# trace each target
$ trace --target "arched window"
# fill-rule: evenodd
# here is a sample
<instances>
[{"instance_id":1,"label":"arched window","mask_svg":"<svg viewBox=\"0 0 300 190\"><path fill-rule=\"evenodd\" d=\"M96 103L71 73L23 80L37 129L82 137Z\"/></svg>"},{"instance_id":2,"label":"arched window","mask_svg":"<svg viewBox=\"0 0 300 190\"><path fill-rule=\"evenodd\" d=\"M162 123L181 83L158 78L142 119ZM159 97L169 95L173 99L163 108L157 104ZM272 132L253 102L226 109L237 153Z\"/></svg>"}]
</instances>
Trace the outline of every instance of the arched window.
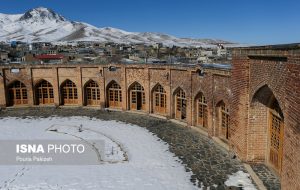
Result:
<instances>
[{"instance_id":1,"label":"arched window","mask_svg":"<svg viewBox=\"0 0 300 190\"><path fill-rule=\"evenodd\" d=\"M184 91L180 89L180 91L179 89L175 95L175 104L176 102L175 117L176 119L185 120L186 118L186 96Z\"/></svg>"},{"instance_id":2,"label":"arched window","mask_svg":"<svg viewBox=\"0 0 300 190\"><path fill-rule=\"evenodd\" d=\"M38 84L36 88L37 102L38 106L40 104L52 104L54 103L54 99L53 86L47 81L43 80Z\"/></svg>"},{"instance_id":3,"label":"arched window","mask_svg":"<svg viewBox=\"0 0 300 190\"><path fill-rule=\"evenodd\" d=\"M86 84L85 89L86 101L86 105L100 105L100 90L98 84L94 81L90 81Z\"/></svg>"},{"instance_id":4,"label":"arched window","mask_svg":"<svg viewBox=\"0 0 300 190\"><path fill-rule=\"evenodd\" d=\"M197 117L197 125L200 126L207 128L207 103L206 99L202 93L201 93L196 100L196 105L197 115L196 119Z\"/></svg>"},{"instance_id":5,"label":"arched window","mask_svg":"<svg viewBox=\"0 0 300 190\"><path fill-rule=\"evenodd\" d=\"M145 94L143 86L136 82L131 86L129 90L130 92L130 109L135 110L145 110L145 106L146 102L145 98Z\"/></svg>"},{"instance_id":6,"label":"arched window","mask_svg":"<svg viewBox=\"0 0 300 190\"><path fill-rule=\"evenodd\" d=\"M78 104L78 96L76 84L69 80L66 80L62 85L62 92L63 92L62 96L63 102L61 102L65 105L72 104Z\"/></svg>"},{"instance_id":7,"label":"arched window","mask_svg":"<svg viewBox=\"0 0 300 190\"><path fill-rule=\"evenodd\" d=\"M153 93L153 96L155 99L153 107L154 107L154 113L163 114L167 113L166 112L166 92L163 87L159 84L160 85L157 85Z\"/></svg>"},{"instance_id":8,"label":"arched window","mask_svg":"<svg viewBox=\"0 0 300 190\"><path fill-rule=\"evenodd\" d=\"M28 104L27 88L26 87L23 83L19 81L15 81L15 82L10 85L9 84L8 91L8 102L9 106L20 105Z\"/></svg>"},{"instance_id":9,"label":"arched window","mask_svg":"<svg viewBox=\"0 0 300 190\"><path fill-rule=\"evenodd\" d=\"M108 101L109 105L107 106L114 108L121 108L122 106L122 93L121 86L117 83L114 81L109 85L108 90L108 95L109 103Z\"/></svg>"}]
</instances>

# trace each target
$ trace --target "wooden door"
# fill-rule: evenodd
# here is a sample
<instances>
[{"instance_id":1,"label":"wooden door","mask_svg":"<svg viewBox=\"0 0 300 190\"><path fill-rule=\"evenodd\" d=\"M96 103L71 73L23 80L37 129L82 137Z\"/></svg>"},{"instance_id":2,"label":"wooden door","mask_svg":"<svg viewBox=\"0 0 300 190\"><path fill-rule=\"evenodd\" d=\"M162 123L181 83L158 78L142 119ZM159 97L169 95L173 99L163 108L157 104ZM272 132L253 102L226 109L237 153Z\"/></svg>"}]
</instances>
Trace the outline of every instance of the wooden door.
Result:
<instances>
[{"instance_id":1,"label":"wooden door","mask_svg":"<svg viewBox=\"0 0 300 190\"><path fill-rule=\"evenodd\" d=\"M37 95L38 97L38 104L53 104L54 102L54 96L53 89L52 85L48 82L47 81L43 81L43 83L42 81L38 87Z\"/></svg>"},{"instance_id":2,"label":"wooden door","mask_svg":"<svg viewBox=\"0 0 300 190\"><path fill-rule=\"evenodd\" d=\"M182 120L186 119L186 98L185 93L181 90L179 90L175 97L176 101L175 110L176 108L175 113L175 118L178 119Z\"/></svg>"},{"instance_id":3,"label":"wooden door","mask_svg":"<svg viewBox=\"0 0 300 190\"><path fill-rule=\"evenodd\" d=\"M122 99L121 90L111 89L109 91L109 107L115 108L119 108L123 105L121 105Z\"/></svg>"},{"instance_id":4,"label":"wooden door","mask_svg":"<svg viewBox=\"0 0 300 190\"><path fill-rule=\"evenodd\" d=\"M186 119L186 105L187 107L186 103L186 99L182 99L181 115L181 119L184 120Z\"/></svg>"},{"instance_id":5,"label":"wooden door","mask_svg":"<svg viewBox=\"0 0 300 190\"><path fill-rule=\"evenodd\" d=\"M208 127L206 125L207 116L207 112L206 105L204 105L200 103L198 103L197 114L197 125L204 127Z\"/></svg>"},{"instance_id":6,"label":"wooden door","mask_svg":"<svg viewBox=\"0 0 300 190\"><path fill-rule=\"evenodd\" d=\"M142 92L137 92L136 95L136 105L137 103L136 108L137 110L141 110L142 108Z\"/></svg>"},{"instance_id":7,"label":"wooden door","mask_svg":"<svg viewBox=\"0 0 300 190\"><path fill-rule=\"evenodd\" d=\"M166 95L161 93L155 93L154 112L156 113L160 113L162 114L166 113Z\"/></svg>"},{"instance_id":8,"label":"wooden door","mask_svg":"<svg viewBox=\"0 0 300 190\"><path fill-rule=\"evenodd\" d=\"M202 94L197 100L196 104L197 102L197 124L198 126L207 127L207 115L208 117L207 108L207 103L205 98Z\"/></svg>"},{"instance_id":9,"label":"wooden door","mask_svg":"<svg viewBox=\"0 0 300 190\"><path fill-rule=\"evenodd\" d=\"M220 112L221 116L221 135L223 138L228 140L230 136L229 121L229 110L225 104L221 105L221 114Z\"/></svg>"},{"instance_id":10,"label":"wooden door","mask_svg":"<svg viewBox=\"0 0 300 190\"><path fill-rule=\"evenodd\" d=\"M131 110L137 110L137 92L135 91L131 91L131 108L130 106Z\"/></svg>"},{"instance_id":11,"label":"wooden door","mask_svg":"<svg viewBox=\"0 0 300 190\"><path fill-rule=\"evenodd\" d=\"M19 81L16 81L10 86L8 90L9 92L9 104L10 106L19 105L28 104L27 90L25 85Z\"/></svg>"},{"instance_id":12,"label":"wooden door","mask_svg":"<svg viewBox=\"0 0 300 190\"><path fill-rule=\"evenodd\" d=\"M86 94L85 92L86 96L86 105L93 106L100 105L100 90L98 85L95 81L91 81L91 82L87 84L85 88Z\"/></svg>"},{"instance_id":13,"label":"wooden door","mask_svg":"<svg viewBox=\"0 0 300 190\"><path fill-rule=\"evenodd\" d=\"M282 158L283 136L283 132L284 127L283 122L279 115L271 111L270 114L270 120L269 139L269 150L270 148L269 157L269 162L280 174L281 170Z\"/></svg>"},{"instance_id":14,"label":"wooden door","mask_svg":"<svg viewBox=\"0 0 300 190\"><path fill-rule=\"evenodd\" d=\"M175 116L177 119L181 119L181 99L177 97L176 98L176 111Z\"/></svg>"}]
</instances>

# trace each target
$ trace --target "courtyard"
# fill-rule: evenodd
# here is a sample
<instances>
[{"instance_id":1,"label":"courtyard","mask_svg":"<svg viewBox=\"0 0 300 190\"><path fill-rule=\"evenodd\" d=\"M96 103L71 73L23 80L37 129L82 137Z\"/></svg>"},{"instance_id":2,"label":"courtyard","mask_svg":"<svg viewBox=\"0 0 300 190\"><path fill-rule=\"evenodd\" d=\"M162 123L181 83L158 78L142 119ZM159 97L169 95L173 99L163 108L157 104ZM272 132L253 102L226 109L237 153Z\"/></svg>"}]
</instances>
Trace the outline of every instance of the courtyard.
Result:
<instances>
[{"instance_id":1,"label":"courtyard","mask_svg":"<svg viewBox=\"0 0 300 190\"><path fill-rule=\"evenodd\" d=\"M96 144L93 139L103 140L105 144L106 156L101 156L99 164L89 165L46 165L32 165L28 164L20 165L0 165L0 189L131 189L222 189L238 187L251 190L256 188L241 162L217 145L209 138L191 129L184 128L169 121L138 114L91 109L73 108L19 108L17 109L7 109L0 112L0 140L32 140L55 139L67 140L78 137L88 142ZM93 157L97 160L97 154ZM114 153L110 154L111 149Z\"/></svg>"}]
</instances>

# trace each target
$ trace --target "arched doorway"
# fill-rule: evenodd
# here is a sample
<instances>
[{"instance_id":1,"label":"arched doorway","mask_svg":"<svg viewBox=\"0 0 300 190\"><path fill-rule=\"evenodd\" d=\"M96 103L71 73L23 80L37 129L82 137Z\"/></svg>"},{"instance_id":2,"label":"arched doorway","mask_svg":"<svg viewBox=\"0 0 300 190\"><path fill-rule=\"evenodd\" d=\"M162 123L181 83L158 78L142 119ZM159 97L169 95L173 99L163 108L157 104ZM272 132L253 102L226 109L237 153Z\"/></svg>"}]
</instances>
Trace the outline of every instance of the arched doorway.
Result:
<instances>
[{"instance_id":1,"label":"arched doorway","mask_svg":"<svg viewBox=\"0 0 300 190\"><path fill-rule=\"evenodd\" d=\"M153 103L153 112L157 114L163 114L163 116L166 112L166 103L167 105L166 98L166 92L164 88L159 84L154 88L153 93L154 100Z\"/></svg>"},{"instance_id":2,"label":"arched doorway","mask_svg":"<svg viewBox=\"0 0 300 190\"><path fill-rule=\"evenodd\" d=\"M92 81L87 82L85 86L85 104L89 106L96 106L100 105L100 91L99 86L95 81L91 80Z\"/></svg>"},{"instance_id":3,"label":"arched doorway","mask_svg":"<svg viewBox=\"0 0 300 190\"><path fill-rule=\"evenodd\" d=\"M77 88L75 84L71 80L67 80L61 85L62 97L62 105L71 105L78 104L78 97Z\"/></svg>"},{"instance_id":4,"label":"arched doorway","mask_svg":"<svg viewBox=\"0 0 300 190\"><path fill-rule=\"evenodd\" d=\"M136 82L134 84L133 83L129 89L130 105L130 109L133 110L145 110L146 101L145 98L145 94L143 86Z\"/></svg>"},{"instance_id":5,"label":"arched doorway","mask_svg":"<svg viewBox=\"0 0 300 190\"><path fill-rule=\"evenodd\" d=\"M186 110L187 102L185 92L181 89L179 89L175 94L175 118L181 120L185 120L186 118Z\"/></svg>"},{"instance_id":6,"label":"arched doorway","mask_svg":"<svg viewBox=\"0 0 300 190\"><path fill-rule=\"evenodd\" d=\"M196 119L196 125L199 126L206 128L207 128L208 124L208 118L207 103L206 99L202 92L200 92L196 97L195 101Z\"/></svg>"},{"instance_id":7,"label":"arched doorway","mask_svg":"<svg viewBox=\"0 0 300 190\"><path fill-rule=\"evenodd\" d=\"M220 101L217 105L218 114L217 112L219 127L219 137L225 140L228 140L230 137L230 127L229 123L230 119L229 110L228 106L222 101Z\"/></svg>"},{"instance_id":8,"label":"arched doorway","mask_svg":"<svg viewBox=\"0 0 300 190\"><path fill-rule=\"evenodd\" d=\"M113 108L122 108L122 90L120 85L114 81L112 81L108 86L108 107Z\"/></svg>"},{"instance_id":9,"label":"arched doorway","mask_svg":"<svg viewBox=\"0 0 300 190\"><path fill-rule=\"evenodd\" d=\"M52 104L54 103L54 99L53 86L48 81L44 80L41 81L41 82L36 85L36 103L37 105L44 104Z\"/></svg>"},{"instance_id":10,"label":"arched doorway","mask_svg":"<svg viewBox=\"0 0 300 190\"><path fill-rule=\"evenodd\" d=\"M14 82L8 86L8 106L23 105L29 104L28 103L27 89L23 82L18 81L16 81Z\"/></svg>"},{"instance_id":11,"label":"arched doorway","mask_svg":"<svg viewBox=\"0 0 300 190\"><path fill-rule=\"evenodd\" d=\"M267 164L280 174L281 173L283 153L284 126L284 116L278 101L270 88L266 85L264 85L258 90L257 90L252 99L250 109L250 118L257 118L254 120L250 120L250 126L251 130L256 132L256 136L255 141L250 141L250 143L254 148L254 152L258 149L262 149L261 145L259 146L257 144L263 144L263 150L265 150L263 155L260 155L261 158L265 158Z\"/></svg>"}]
</instances>

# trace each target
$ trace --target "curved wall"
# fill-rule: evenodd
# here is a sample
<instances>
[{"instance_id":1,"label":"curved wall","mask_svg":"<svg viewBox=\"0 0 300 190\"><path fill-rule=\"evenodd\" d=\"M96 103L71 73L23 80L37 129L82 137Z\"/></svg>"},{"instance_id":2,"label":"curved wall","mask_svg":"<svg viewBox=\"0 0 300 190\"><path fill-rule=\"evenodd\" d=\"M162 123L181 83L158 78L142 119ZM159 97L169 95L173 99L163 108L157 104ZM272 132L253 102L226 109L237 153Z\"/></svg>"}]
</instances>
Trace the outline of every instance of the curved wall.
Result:
<instances>
[{"instance_id":1,"label":"curved wall","mask_svg":"<svg viewBox=\"0 0 300 190\"><path fill-rule=\"evenodd\" d=\"M53 86L54 102L54 106L62 106L63 89L61 87L66 80L69 80L76 84L78 95L78 102L75 106L85 106L86 94L83 89L86 83L92 80L96 82L100 89L100 105L95 106L102 108L109 107L109 103L108 91L109 85L113 80L121 86L122 100L120 109L125 110L131 110L130 104L131 96L129 88L133 84L137 82L143 87L145 96L145 102L143 112L152 113L165 116L168 118L176 118L176 93L180 88L185 94L186 101L185 105L186 113L186 118L180 121L188 123L186 124L197 126L196 117L196 98L199 93L203 93L207 102L207 119L208 125L205 129L212 136L218 133L213 117L215 111L214 107L219 101L223 101L229 105L229 96L230 92L229 88L230 70L227 69L192 67L144 65L130 65L120 64L98 65L81 65L24 65L16 67L2 67L1 69L4 77L0 85L1 93L0 103L2 107L6 107L9 97L7 86L17 80L23 82L27 88L28 98L28 105L21 106L34 106L37 98L36 91L36 86L42 80L46 80ZM162 86L166 93L166 109L165 113L156 113L154 108L155 104L154 90L158 84ZM200 69L205 72L204 76L199 75Z\"/></svg>"},{"instance_id":2,"label":"curved wall","mask_svg":"<svg viewBox=\"0 0 300 190\"><path fill-rule=\"evenodd\" d=\"M53 87L54 105L59 107L63 103L62 98L67 94L61 86L67 80L71 80L76 86L76 100L75 106L85 106L87 97L85 86L87 82L92 80L96 82L100 89L100 103L94 106L101 108L112 107L123 110L134 110L135 105L140 103L141 112L152 113L185 122L189 126L196 126L208 132L209 136L221 138L229 145L229 149L245 162L261 162L270 165L270 148L272 123L269 116L277 110L266 102L275 102L282 112L281 121L284 132L279 146L284 147L280 151L280 167L275 168L281 179L283 189L300 189L300 114L300 50L299 45L291 45L287 46L272 46L248 48L236 48L233 52L232 69L226 69L222 67L204 67L199 66L187 67L171 65L146 65L142 64L130 65L119 64L99 65L84 64L78 65L32 65L4 66L0 67L0 105L5 108L8 104L10 96L8 86L15 81L20 81L26 86L28 102L27 106L39 106L34 104L37 99L36 86L42 79L50 82ZM203 113L206 121L199 120L200 104L207 108ZM136 82L144 88L142 92L136 88L134 93L130 89ZM120 85L121 89L111 88L114 82ZM269 95L264 94L264 91L259 91L263 86L267 91ZM205 98L199 103L200 94L203 94ZM157 86L162 86L161 92L156 92ZM201 122L206 124L206 128L199 126ZM132 99L137 96L141 98L135 99L133 107ZM156 101L156 97L161 97L160 101ZM158 105L165 105L162 110ZM204 70L204 76L199 72ZM254 97L259 92L259 97ZM118 96L112 95L110 91Z\"/></svg>"}]
</instances>

